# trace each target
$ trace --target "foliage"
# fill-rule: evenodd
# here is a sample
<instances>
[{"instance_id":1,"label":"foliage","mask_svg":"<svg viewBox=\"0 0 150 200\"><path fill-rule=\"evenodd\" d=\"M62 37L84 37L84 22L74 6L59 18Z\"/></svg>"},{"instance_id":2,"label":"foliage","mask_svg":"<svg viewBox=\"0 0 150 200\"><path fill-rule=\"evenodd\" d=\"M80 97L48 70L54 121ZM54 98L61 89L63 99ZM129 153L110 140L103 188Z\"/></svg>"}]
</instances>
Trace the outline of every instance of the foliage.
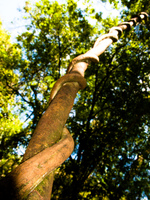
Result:
<instances>
[{"instance_id":1,"label":"foliage","mask_svg":"<svg viewBox=\"0 0 150 200\"><path fill-rule=\"evenodd\" d=\"M137 0L139 1L133 0L129 0L131 1L125 0L121 0L121 2L129 8L131 12L135 12L135 13L143 11L142 12L144 11L147 12L149 8L150 4L149 6L149 0Z\"/></svg>"},{"instance_id":2,"label":"foliage","mask_svg":"<svg viewBox=\"0 0 150 200\"><path fill-rule=\"evenodd\" d=\"M85 12L77 9L77 4L72 1L68 1L67 6L62 4L60 6L57 2L51 3L47 0L37 2L35 6L32 10L25 8L29 13L28 19L31 19L31 24L27 28L28 31L17 37L20 44L24 50L25 59L27 63L25 67L20 68L20 81L25 84L21 87L22 92L22 96L25 97L26 95L26 100L27 106L29 106L31 111L28 115L34 119L32 119L33 127L35 127L41 116L43 111L46 109L50 91L54 83L60 76L62 74L69 64L68 59L85 52L88 48L91 43L91 38L95 32L95 28L91 26L88 22L85 17Z\"/></svg>"},{"instance_id":3,"label":"foliage","mask_svg":"<svg viewBox=\"0 0 150 200\"><path fill-rule=\"evenodd\" d=\"M68 159L56 172L54 185L52 199L128 199L139 199L143 196L150 197L149 182L149 155L150 151L149 146L149 133L150 117L148 109L150 105L149 87L150 82L149 55L150 38L149 27L145 24L137 26L128 33L123 34L119 42L110 47L101 55L99 64L92 63L87 70L85 75L87 82L87 86L85 90L78 93L74 106L67 122L67 125L75 140L75 149L72 155ZM24 144L27 144L31 134L45 109L47 108L49 95L51 89L54 83L65 71L70 61L78 55L84 53L92 47L94 41L99 34L106 32L112 27L119 23L119 19L113 19L110 15L107 19L102 19L102 13L95 13L95 10L86 3L87 7L83 10L79 9L76 2L72 0L68 0L66 4L60 4L56 2L51 3L47 0L43 0L36 3L34 7L30 7L28 2L25 7L27 18L32 22L26 27L27 31L18 37L18 44L23 52L22 60L16 45L11 52L12 58L6 48L1 53L3 59L2 70L2 91L1 93L3 105L1 110L9 114L9 119L4 117L1 123L3 128L7 123L5 136L9 134L9 139L6 140L12 143L6 143L8 150L3 154L6 161L9 154L18 143L22 144L24 138ZM120 16L124 21L132 15L144 9L141 4L145 6L147 1L138 1L138 4L122 0L122 3L127 6L131 10L125 9ZM10 111L15 109L14 102L21 109L28 123L26 129L22 130L22 126L15 113ZM93 25L88 21L89 16L97 22ZM117 7L119 1L108 1ZM14 134L17 137L15 141L11 138ZM5 63L9 63L10 67L5 67ZM21 117L21 112L17 114ZM14 129L11 128L16 124ZM10 44L7 40L6 44ZM6 78L9 74L10 78Z\"/></svg>"},{"instance_id":4,"label":"foliage","mask_svg":"<svg viewBox=\"0 0 150 200\"><path fill-rule=\"evenodd\" d=\"M143 194L149 196L149 141L149 112L147 108L149 107L149 55L148 44L143 45L136 34L130 35L131 40L122 39L116 48L106 52L100 57L101 62L98 66L94 66L95 72L90 67L86 74L90 76L87 77L88 85L86 90L82 92L78 102L74 107L74 117L69 117L68 124L77 144L75 151L76 157L75 161L72 157L61 167L61 171L65 174L59 174L54 185L58 191L61 186L61 180L65 183L58 199L69 199L74 196L74 199L104 199L106 196L110 199L120 199L124 197L127 199L141 198Z\"/></svg>"},{"instance_id":5,"label":"foliage","mask_svg":"<svg viewBox=\"0 0 150 200\"><path fill-rule=\"evenodd\" d=\"M15 167L16 167L20 158L14 150L17 148L18 142L18 138L20 138L22 129L22 124L20 120L17 115L20 113L16 113L15 110L20 105L16 105L16 94L13 92L12 87L16 87L17 86L19 77L14 71L19 63L19 57L21 57L21 55L20 51L15 44L11 44L10 40L10 36L2 29L2 25L0 22L0 47L1 45L0 54L0 75L1 79L0 84L0 135L1 144L0 142L0 160L1 176L4 176L9 172Z\"/></svg>"}]
</instances>

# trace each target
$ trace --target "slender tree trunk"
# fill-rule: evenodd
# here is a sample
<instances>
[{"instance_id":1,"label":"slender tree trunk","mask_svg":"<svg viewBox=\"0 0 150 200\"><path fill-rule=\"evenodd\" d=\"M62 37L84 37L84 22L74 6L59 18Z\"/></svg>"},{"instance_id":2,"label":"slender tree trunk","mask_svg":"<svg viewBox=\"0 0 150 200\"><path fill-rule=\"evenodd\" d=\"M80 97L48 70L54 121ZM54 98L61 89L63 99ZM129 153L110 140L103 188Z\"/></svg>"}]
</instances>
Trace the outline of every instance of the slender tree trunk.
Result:
<instances>
[{"instance_id":1,"label":"slender tree trunk","mask_svg":"<svg viewBox=\"0 0 150 200\"><path fill-rule=\"evenodd\" d=\"M84 73L90 61L98 61L98 56L103 53L108 46L114 42L118 40L120 35L123 30L127 30L138 22L147 17L147 13L141 13L140 15L133 18L128 22L123 23L111 29L109 33L105 35L98 38L94 46L91 50L84 54L79 56L72 61L67 70L68 74L58 80L58 84L54 85L54 90L52 90L51 101L49 106L43 115L38 124L32 137L28 147L23 158L23 162L4 179L0 184L0 197L3 199L11 199L18 200L27 199L46 200L50 199L51 194L54 175L54 170L68 158L73 150L74 146L73 140L67 129L64 127L67 119L72 108L76 94L80 88L84 89L85 85Z\"/></svg>"}]
</instances>

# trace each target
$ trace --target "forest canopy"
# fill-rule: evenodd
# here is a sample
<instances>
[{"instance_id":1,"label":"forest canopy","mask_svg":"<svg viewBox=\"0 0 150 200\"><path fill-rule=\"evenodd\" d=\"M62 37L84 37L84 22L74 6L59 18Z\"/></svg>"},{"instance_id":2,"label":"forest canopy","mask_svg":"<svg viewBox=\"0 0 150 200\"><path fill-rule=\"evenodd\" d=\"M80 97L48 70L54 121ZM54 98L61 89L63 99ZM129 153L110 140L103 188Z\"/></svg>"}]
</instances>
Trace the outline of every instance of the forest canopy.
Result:
<instances>
[{"instance_id":1,"label":"forest canopy","mask_svg":"<svg viewBox=\"0 0 150 200\"><path fill-rule=\"evenodd\" d=\"M93 200L100 199L112 199L129 200L146 198L150 200L150 137L149 133L150 129L150 39L150 27L148 18L147 22L140 23L128 32L123 33L120 39L108 48L100 57L99 63L91 63L85 73L87 84L86 88L77 94L74 104L66 124L75 142L75 147L72 154L55 172L55 176L52 195L52 199L70 199L74 200L85 199ZM21 150L26 148L31 138L37 124L42 115L48 107L50 93L54 84L60 77L64 75L69 64L73 58L86 52L91 48L98 37L103 34L108 33L109 29L118 25L119 23L127 21L133 16L143 11L150 13L149 1L145 0L131 1L111 1L113 0L84 1L84 7L78 7L80 1L68 0L64 3L57 1L41 0L32 5L27 1L24 7L25 16L23 20L27 20L26 31L16 37L16 43L10 42L10 36L7 31L3 29L2 22L0 25L0 73L1 78L0 83L0 165L1 178L3 178L17 166L21 163L22 155ZM108 4L112 6L113 12L119 12L119 16L113 16L112 12L105 18L102 8L98 11L97 6Z\"/></svg>"}]
</instances>

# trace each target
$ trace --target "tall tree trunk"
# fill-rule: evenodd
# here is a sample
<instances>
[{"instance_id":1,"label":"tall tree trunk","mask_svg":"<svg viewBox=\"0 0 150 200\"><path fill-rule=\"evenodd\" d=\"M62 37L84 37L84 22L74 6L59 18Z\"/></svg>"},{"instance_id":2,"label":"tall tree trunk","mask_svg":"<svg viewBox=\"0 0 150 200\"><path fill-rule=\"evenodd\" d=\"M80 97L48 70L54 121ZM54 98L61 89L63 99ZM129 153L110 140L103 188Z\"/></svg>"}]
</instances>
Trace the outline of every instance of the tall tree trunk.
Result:
<instances>
[{"instance_id":1,"label":"tall tree trunk","mask_svg":"<svg viewBox=\"0 0 150 200\"><path fill-rule=\"evenodd\" d=\"M33 135L23 158L23 163L14 170L1 182L0 187L0 195L2 199L13 199L17 200L26 199L39 200L41 199L46 200L50 199L53 184L54 170L69 157L74 147L74 143L72 138L65 126L66 121L71 110L73 105L76 94L80 88L84 89L86 82L84 78L84 73L87 68L88 64L92 61L99 61L98 56L103 53L108 46L114 42L117 41L123 30L129 30L129 28L142 20L147 18L147 13L141 13L141 14L133 18L128 22L122 23L116 27L112 28L109 33L104 35L97 39L94 46L91 50L84 54L77 57L72 61L67 70L68 74L60 78L56 83L51 93L50 99L51 101L49 106L43 115L38 124Z\"/></svg>"}]
</instances>

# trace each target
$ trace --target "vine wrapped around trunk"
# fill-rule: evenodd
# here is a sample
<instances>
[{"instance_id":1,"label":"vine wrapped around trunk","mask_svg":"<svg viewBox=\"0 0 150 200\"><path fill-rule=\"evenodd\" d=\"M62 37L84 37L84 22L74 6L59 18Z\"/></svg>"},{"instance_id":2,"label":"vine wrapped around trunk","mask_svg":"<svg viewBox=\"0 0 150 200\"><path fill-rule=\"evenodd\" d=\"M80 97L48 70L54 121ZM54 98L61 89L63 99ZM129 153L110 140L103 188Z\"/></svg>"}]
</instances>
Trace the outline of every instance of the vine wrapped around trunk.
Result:
<instances>
[{"instance_id":1,"label":"vine wrapped around trunk","mask_svg":"<svg viewBox=\"0 0 150 200\"><path fill-rule=\"evenodd\" d=\"M144 11L138 15L133 17L130 21L122 23L117 26L110 29L109 33L99 37L96 41L92 49L84 54L74 58L68 67L67 74L59 79L54 86L51 93L50 98L49 106L41 118L37 126L33 135L23 158L23 162L4 179L1 183L1 188L0 195L6 199L38 199L50 199L53 182L53 174L54 170L58 167L69 157L72 152L74 148L74 142L69 132L65 126L66 121L71 110L77 93L79 89L84 89L86 85L86 81L84 78L84 73L89 65L92 61L99 62L99 56L105 51L107 47L118 40L121 34L125 30L130 30L130 28L143 20L146 20L148 16ZM45 181L45 188L42 187L42 182Z\"/></svg>"}]
</instances>

